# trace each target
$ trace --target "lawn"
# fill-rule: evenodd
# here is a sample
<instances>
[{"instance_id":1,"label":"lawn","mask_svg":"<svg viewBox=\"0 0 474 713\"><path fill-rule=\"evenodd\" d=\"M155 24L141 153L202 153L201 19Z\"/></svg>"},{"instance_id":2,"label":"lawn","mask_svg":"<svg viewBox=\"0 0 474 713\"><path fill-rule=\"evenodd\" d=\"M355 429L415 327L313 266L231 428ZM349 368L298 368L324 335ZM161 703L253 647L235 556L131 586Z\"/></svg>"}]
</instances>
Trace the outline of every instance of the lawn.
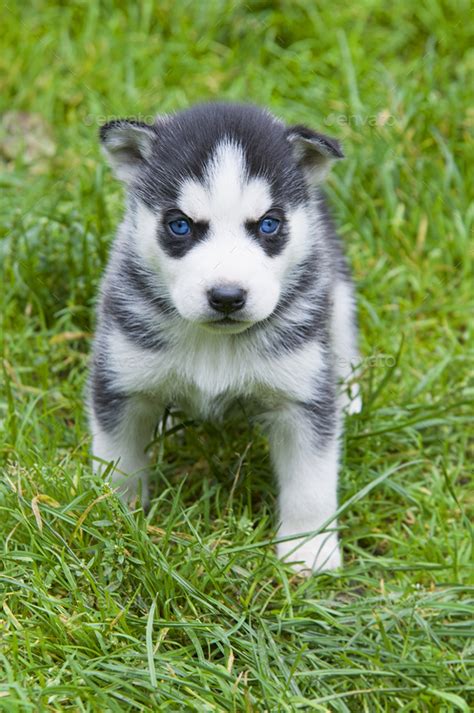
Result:
<instances>
[{"instance_id":1,"label":"lawn","mask_svg":"<svg viewBox=\"0 0 474 713\"><path fill-rule=\"evenodd\" d=\"M473 17L469 2L461 0L385 3L296 0L277 2L89 2L48 3L31 1L4 5L2 24L0 150L1 184L1 291L3 379L0 397L0 710L8 711L356 711L469 711L473 702L472 460L473 392L473 193L472 128ZM127 512L107 484L92 475L83 395L91 340L96 289L122 209L122 194L100 154L96 133L102 121L126 115L144 119L212 98L252 101L269 107L288 122L304 123L341 139L347 156L329 177L328 193L358 284L363 366L364 411L346 420L340 490L344 570L303 580L273 555L275 495L265 440L243 419L227 426L168 424L156 448L154 499L149 515Z\"/></svg>"}]
</instances>

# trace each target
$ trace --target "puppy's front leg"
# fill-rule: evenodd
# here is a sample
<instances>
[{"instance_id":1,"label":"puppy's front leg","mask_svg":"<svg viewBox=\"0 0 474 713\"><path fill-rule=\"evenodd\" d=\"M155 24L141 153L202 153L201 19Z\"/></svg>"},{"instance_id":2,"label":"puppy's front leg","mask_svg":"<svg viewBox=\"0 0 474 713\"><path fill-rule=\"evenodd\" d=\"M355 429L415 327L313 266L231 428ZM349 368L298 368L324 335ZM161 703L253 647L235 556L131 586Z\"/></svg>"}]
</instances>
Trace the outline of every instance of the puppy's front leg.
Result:
<instances>
[{"instance_id":1,"label":"puppy's front leg","mask_svg":"<svg viewBox=\"0 0 474 713\"><path fill-rule=\"evenodd\" d=\"M94 470L103 471L111 460L115 464L109 477L123 499L127 504L133 504L137 496L141 496L142 505L146 509L149 503L148 478L149 459L145 449L152 439L154 429L158 420L160 411L154 403L140 395L121 396L117 395L107 401L108 395L92 393L91 427L93 439Z\"/></svg>"},{"instance_id":2,"label":"puppy's front leg","mask_svg":"<svg viewBox=\"0 0 474 713\"><path fill-rule=\"evenodd\" d=\"M279 485L279 508L280 526L277 537L285 537L316 531L335 514L337 507L337 489L339 441L338 417L335 402L334 409L326 403L318 412L318 406L313 404L290 404L273 416L270 431L270 443L271 453ZM277 551L280 558L292 563L297 570L322 571L336 568L341 565L341 555L336 532L325 531L317 534L293 539L278 544ZM327 527L333 531L338 525L335 519Z\"/></svg>"}]
</instances>

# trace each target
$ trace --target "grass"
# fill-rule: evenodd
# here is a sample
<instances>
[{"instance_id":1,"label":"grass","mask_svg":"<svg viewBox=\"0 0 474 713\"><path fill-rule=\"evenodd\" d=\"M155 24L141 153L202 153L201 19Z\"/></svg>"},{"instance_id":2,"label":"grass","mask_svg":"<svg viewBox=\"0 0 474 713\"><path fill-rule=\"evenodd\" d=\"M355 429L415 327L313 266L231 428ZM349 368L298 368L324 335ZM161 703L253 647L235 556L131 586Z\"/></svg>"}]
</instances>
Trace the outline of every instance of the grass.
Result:
<instances>
[{"instance_id":1,"label":"grass","mask_svg":"<svg viewBox=\"0 0 474 713\"><path fill-rule=\"evenodd\" d=\"M469 72L474 60L470 3L447 0L422 3L328 2L234 2L50 3L6 3L3 14L1 165L1 273L3 382L0 404L2 476L0 486L0 710L8 711L383 711L468 711L473 703L471 488L473 398L472 201L473 185ZM359 287L365 410L347 422L340 488L345 569L305 580L277 561L273 553L275 495L265 442L243 419L224 430L208 424L165 436L157 452L155 498L149 516L125 511L107 485L92 475L83 400L96 288L121 211L122 196L100 156L96 138L99 123L116 115L148 116L216 96L268 105L288 122L305 122L343 140L347 157L330 178L328 191Z\"/></svg>"}]
</instances>

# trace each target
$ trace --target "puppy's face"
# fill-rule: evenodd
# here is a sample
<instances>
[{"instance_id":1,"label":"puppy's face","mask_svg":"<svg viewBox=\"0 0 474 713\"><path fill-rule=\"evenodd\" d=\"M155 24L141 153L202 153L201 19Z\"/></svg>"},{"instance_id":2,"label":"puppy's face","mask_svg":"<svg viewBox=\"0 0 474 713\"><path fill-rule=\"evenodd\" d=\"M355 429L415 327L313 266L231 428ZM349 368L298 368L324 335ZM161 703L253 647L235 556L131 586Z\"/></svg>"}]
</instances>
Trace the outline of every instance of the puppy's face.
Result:
<instances>
[{"instance_id":1,"label":"puppy's face","mask_svg":"<svg viewBox=\"0 0 474 713\"><path fill-rule=\"evenodd\" d=\"M332 159L342 156L337 142L300 127L288 128L264 111L248 106L211 104L196 107L173 117L160 118L153 126L131 122L113 122L102 128L101 139L117 174L129 187L133 217L135 250L163 283L174 306L183 318L215 332L237 333L270 316L275 309L292 269L303 261L310 247L307 182L321 179Z\"/></svg>"}]
</instances>

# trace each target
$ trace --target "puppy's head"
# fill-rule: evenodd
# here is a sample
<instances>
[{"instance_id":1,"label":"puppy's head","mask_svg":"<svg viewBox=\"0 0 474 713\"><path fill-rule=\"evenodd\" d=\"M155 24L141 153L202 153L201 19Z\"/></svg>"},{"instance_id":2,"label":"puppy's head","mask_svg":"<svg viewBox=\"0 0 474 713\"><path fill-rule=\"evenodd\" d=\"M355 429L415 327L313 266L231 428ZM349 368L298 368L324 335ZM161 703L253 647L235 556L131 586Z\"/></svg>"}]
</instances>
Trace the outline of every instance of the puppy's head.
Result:
<instances>
[{"instance_id":1,"label":"puppy's head","mask_svg":"<svg viewBox=\"0 0 474 713\"><path fill-rule=\"evenodd\" d=\"M180 316L213 331L236 333L270 316L275 309L291 271L304 260L311 248L311 233L308 194L309 184L321 182L333 160L343 156L337 141L300 126L287 127L267 112L252 106L225 104L205 104L173 116L159 117L153 125L132 121L112 121L101 128L101 141L117 177L126 183L129 192L136 252L160 278Z\"/></svg>"}]
</instances>

